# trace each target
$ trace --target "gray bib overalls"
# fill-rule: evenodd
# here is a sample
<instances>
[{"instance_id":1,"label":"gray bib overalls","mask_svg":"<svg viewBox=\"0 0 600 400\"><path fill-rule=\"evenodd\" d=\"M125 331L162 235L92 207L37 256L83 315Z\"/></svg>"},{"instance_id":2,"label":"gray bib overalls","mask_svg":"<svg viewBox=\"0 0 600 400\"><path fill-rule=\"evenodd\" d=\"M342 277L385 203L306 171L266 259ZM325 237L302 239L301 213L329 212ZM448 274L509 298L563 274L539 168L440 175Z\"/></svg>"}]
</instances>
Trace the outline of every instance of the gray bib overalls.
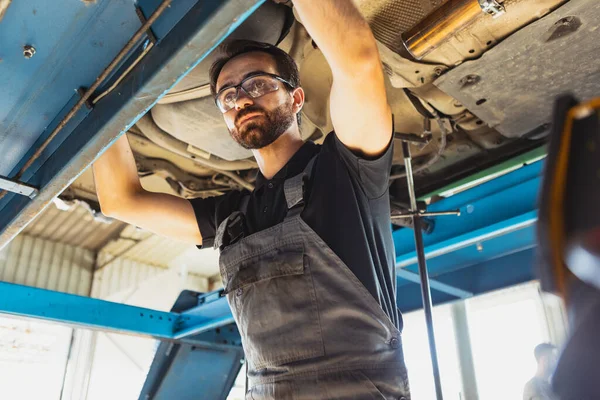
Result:
<instances>
[{"instance_id":1,"label":"gray bib overalls","mask_svg":"<svg viewBox=\"0 0 600 400\"><path fill-rule=\"evenodd\" d=\"M246 399L292 399L296 400L335 399L409 399L408 379L403 357L400 333L370 293L344 263L302 219L300 214L304 207L304 183L312 168L314 157L302 174L287 180L283 186L289 213L282 223L242 238L228 245L223 245L223 237L232 220L238 220L245 211L245 204L222 223L217 231L216 246L221 248L220 269L228 301L240 332L248 364L249 389Z\"/></svg>"}]
</instances>

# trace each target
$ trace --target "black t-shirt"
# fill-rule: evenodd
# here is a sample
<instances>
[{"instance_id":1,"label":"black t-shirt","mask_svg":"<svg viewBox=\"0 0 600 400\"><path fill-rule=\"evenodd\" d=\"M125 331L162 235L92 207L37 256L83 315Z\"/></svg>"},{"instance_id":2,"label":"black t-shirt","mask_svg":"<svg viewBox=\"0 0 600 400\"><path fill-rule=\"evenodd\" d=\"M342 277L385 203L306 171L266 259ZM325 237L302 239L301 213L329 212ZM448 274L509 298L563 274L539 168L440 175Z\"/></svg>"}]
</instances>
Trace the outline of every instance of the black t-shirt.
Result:
<instances>
[{"instance_id":1,"label":"black t-shirt","mask_svg":"<svg viewBox=\"0 0 600 400\"><path fill-rule=\"evenodd\" d=\"M394 324L401 329L403 324L395 303L396 286L395 267L395 254L391 232L390 209L388 186L393 154L393 140L383 155L373 160L362 158L356 155L339 140L334 133L330 133L321 146L307 141L271 180L267 180L259 172L255 189L250 195L246 216L248 235L282 222L288 212L283 189L284 181L302 172L312 157L317 154L311 179L308 184L306 205L302 215L303 220L311 227L349 268L370 292ZM248 195L247 191L234 191L221 196L204 199L192 199L191 203L195 211L203 241L203 247L213 246L216 230L220 223L240 207L241 198Z\"/></svg>"}]
</instances>

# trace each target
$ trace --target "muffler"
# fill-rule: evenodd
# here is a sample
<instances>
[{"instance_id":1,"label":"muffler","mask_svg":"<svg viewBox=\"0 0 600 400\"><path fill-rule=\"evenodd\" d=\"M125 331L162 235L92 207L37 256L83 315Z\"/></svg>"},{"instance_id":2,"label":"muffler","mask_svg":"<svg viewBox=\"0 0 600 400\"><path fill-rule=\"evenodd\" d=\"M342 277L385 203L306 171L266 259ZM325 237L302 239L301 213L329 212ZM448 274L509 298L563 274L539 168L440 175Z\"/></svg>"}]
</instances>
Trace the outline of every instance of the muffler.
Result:
<instances>
[{"instance_id":1,"label":"muffler","mask_svg":"<svg viewBox=\"0 0 600 400\"><path fill-rule=\"evenodd\" d=\"M404 45L407 50L415 59L420 60L423 58L472 22L483 15L488 14L495 16L501 15L504 11L504 7L495 0L449 0L441 6L436 9L412 28L406 32L402 34L402 40Z\"/></svg>"}]
</instances>

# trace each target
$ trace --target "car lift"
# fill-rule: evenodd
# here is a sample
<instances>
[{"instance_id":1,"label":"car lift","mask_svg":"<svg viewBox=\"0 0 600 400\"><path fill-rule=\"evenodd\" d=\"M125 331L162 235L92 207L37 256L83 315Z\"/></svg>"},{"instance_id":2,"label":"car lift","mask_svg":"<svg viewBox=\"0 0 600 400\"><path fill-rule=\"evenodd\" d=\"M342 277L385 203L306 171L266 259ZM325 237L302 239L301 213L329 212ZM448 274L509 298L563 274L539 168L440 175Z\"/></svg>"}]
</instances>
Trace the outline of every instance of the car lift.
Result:
<instances>
[{"instance_id":1,"label":"car lift","mask_svg":"<svg viewBox=\"0 0 600 400\"><path fill-rule=\"evenodd\" d=\"M80 90L67 103L10 173L0 179L0 247L6 245L115 140L123 134L189 71L202 60L265 0L189 1L154 0L141 3L138 11L142 24L106 69L100 72L89 88ZM414 222L414 239L412 229L398 229L393 232L397 266L398 308L404 312L425 308L437 396L441 399L441 387L434 341L431 306L531 280L534 248L534 228L537 217L536 200L540 184L541 162L536 162L430 205L426 213L417 210L408 145L404 142L411 206L409 213ZM162 341L139 399L196 398L200 392L203 398L225 399L244 361L239 334L222 291L203 294L183 291L170 313L8 283L0 282L0 312L12 315L44 319L77 327L153 337ZM420 227L424 218L448 214L448 210L459 210L460 223L448 218L436 219L434 231L423 236ZM89 100L98 88L106 88L101 101L91 104ZM30 46L25 57L35 57L36 49Z\"/></svg>"}]
</instances>

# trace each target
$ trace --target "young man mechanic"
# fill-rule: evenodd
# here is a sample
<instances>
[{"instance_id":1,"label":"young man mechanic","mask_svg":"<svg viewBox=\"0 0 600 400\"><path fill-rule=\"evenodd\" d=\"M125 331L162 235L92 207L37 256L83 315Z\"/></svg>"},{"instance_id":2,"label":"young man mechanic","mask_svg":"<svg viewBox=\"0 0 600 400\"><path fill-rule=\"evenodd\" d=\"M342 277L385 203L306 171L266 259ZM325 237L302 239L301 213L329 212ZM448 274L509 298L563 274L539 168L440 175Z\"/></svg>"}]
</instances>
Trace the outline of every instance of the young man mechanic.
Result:
<instances>
[{"instance_id":1,"label":"young man mechanic","mask_svg":"<svg viewBox=\"0 0 600 400\"><path fill-rule=\"evenodd\" d=\"M329 106L335 132L328 135L322 146L301 140L298 116L305 100L296 65L289 55L273 46L251 42L231 42L211 70L211 83L217 104L235 141L253 151L260 170L253 193L234 191L220 197L188 201L175 196L148 192L141 187L132 153L124 135L93 165L98 195L103 213L160 234L198 244L220 247L220 268L228 300L241 334L249 368L249 399L409 399L409 390L401 343L402 321L395 304L394 248L391 235L388 179L392 161L392 114L386 98L382 68L374 36L351 0L294 0L294 6L309 34L323 52L334 74Z\"/></svg>"}]
</instances>

